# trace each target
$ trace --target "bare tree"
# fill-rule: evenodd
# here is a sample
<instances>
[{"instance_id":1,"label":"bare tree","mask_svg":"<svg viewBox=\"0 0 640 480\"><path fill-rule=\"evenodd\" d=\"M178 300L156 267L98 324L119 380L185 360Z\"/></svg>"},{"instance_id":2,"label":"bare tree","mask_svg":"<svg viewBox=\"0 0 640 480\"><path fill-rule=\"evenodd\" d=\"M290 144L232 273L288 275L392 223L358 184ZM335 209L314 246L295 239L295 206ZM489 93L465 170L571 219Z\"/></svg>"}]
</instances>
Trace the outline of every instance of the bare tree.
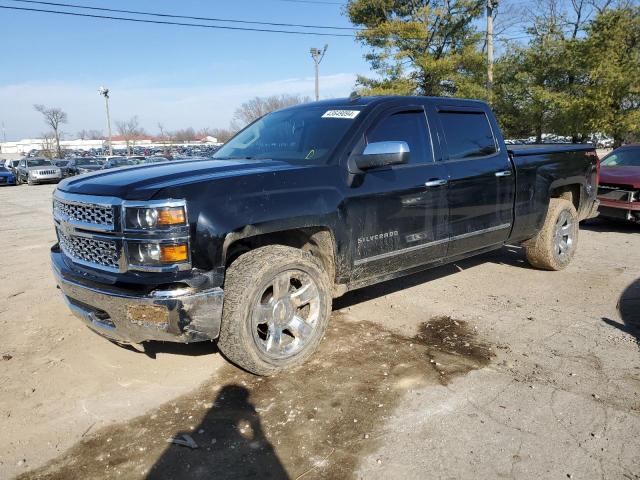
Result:
<instances>
[{"instance_id":1,"label":"bare tree","mask_svg":"<svg viewBox=\"0 0 640 480\"><path fill-rule=\"evenodd\" d=\"M539 0L534 13L527 7L521 7L521 18L524 23L530 25L524 30L528 33L539 37L551 34L558 37L575 40L585 31L597 14L602 13L611 8L620 8L629 4L632 0Z\"/></svg>"},{"instance_id":2,"label":"bare tree","mask_svg":"<svg viewBox=\"0 0 640 480\"><path fill-rule=\"evenodd\" d=\"M173 139L177 142L183 143L195 140L197 136L195 131L192 127L188 127L188 128L176 130L172 135Z\"/></svg>"},{"instance_id":3,"label":"bare tree","mask_svg":"<svg viewBox=\"0 0 640 480\"><path fill-rule=\"evenodd\" d=\"M123 137L125 140L128 154L131 155L136 140L143 135L145 135L145 132L143 128L139 126L139 124L137 116L135 116L126 121L116 121L116 127L119 135Z\"/></svg>"},{"instance_id":4,"label":"bare tree","mask_svg":"<svg viewBox=\"0 0 640 480\"><path fill-rule=\"evenodd\" d=\"M45 122L52 130L55 139L56 149L56 154L58 158L62 158L62 153L60 145L60 139L63 133L60 128L62 124L67 123L67 114L62 109L55 107L49 107L39 104L35 104L34 109L43 115Z\"/></svg>"},{"instance_id":5,"label":"bare tree","mask_svg":"<svg viewBox=\"0 0 640 480\"><path fill-rule=\"evenodd\" d=\"M102 139L103 136L102 131L98 130L89 130L83 129L77 133L78 138L82 140L98 140Z\"/></svg>"},{"instance_id":6,"label":"bare tree","mask_svg":"<svg viewBox=\"0 0 640 480\"><path fill-rule=\"evenodd\" d=\"M49 132L41 134L42 140L41 148L42 154L45 158L51 159L50 160L54 158L56 150L55 135L53 132Z\"/></svg>"},{"instance_id":7,"label":"bare tree","mask_svg":"<svg viewBox=\"0 0 640 480\"><path fill-rule=\"evenodd\" d=\"M266 97L256 97L242 104L234 113L231 124L231 129L237 131L266 114L279 109L298 104L310 102L312 100L308 97L303 97L299 95L294 95L284 94L279 96L277 95Z\"/></svg>"},{"instance_id":8,"label":"bare tree","mask_svg":"<svg viewBox=\"0 0 640 480\"><path fill-rule=\"evenodd\" d=\"M237 133L234 129L228 128L216 128L208 130L210 131L206 134L216 138L218 142L226 143L230 139Z\"/></svg>"}]
</instances>

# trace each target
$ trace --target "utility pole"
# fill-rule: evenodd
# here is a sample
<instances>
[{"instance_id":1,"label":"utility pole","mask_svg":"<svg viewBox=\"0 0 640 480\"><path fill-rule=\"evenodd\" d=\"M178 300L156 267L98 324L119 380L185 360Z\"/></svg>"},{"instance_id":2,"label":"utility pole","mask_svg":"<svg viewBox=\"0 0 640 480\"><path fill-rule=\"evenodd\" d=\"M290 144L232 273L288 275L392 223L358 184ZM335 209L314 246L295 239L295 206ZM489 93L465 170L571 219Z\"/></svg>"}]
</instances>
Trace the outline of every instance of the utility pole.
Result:
<instances>
[{"instance_id":1,"label":"utility pole","mask_svg":"<svg viewBox=\"0 0 640 480\"><path fill-rule=\"evenodd\" d=\"M494 78L493 73L494 61L493 38L494 34L493 23L493 11L498 5L498 0L487 0L487 59L488 63L487 78L487 88L492 91Z\"/></svg>"},{"instance_id":2,"label":"utility pole","mask_svg":"<svg viewBox=\"0 0 640 480\"><path fill-rule=\"evenodd\" d=\"M317 102L319 99L319 66L327 50L328 46L327 43L323 49L311 48L310 52L315 65L315 96Z\"/></svg>"},{"instance_id":3,"label":"utility pole","mask_svg":"<svg viewBox=\"0 0 640 480\"><path fill-rule=\"evenodd\" d=\"M108 132L108 155L111 156L113 155L112 150L112 136L110 119L109 104L109 89L104 87L99 87L98 91L100 95L104 96L105 100Z\"/></svg>"}]
</instances>

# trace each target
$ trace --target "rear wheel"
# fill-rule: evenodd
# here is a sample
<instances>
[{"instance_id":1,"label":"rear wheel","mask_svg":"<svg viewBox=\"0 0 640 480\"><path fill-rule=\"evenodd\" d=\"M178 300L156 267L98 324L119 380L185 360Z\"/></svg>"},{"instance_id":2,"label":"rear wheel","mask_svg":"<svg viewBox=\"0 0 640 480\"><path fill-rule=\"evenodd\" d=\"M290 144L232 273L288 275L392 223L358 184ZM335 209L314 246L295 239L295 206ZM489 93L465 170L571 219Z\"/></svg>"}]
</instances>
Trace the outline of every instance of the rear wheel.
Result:
<instances>
[{"instance_id":1,"label":"rear wheel","mask_svg":"<svg viewBox=\"0 0 640 480\"><path fill-rule=\"evenodd\" d=\"M307 360L317 348L326 330L331 310L331 293L328 276L318 261L309 253L293 248L278 245L262 247L243 254L231 264L226 273L223 317L218 345L222 353L235 364L257 375L271 375L300 364Z\"/></svg>"},{"instance_id":2,"label":"rear wheel","mask_svg":"<svg viewBox=\"0 0 640 480\"><path fill-rule=\"evenodd\" d=\"M557 198L551 198L545 222L538 235L524 244L527 258L530 264L535 267L547 270L562 270L571 262L577 248L579 227L578 215L575 208L571 202L565 199Z\"/></svg>"}]
</instances>

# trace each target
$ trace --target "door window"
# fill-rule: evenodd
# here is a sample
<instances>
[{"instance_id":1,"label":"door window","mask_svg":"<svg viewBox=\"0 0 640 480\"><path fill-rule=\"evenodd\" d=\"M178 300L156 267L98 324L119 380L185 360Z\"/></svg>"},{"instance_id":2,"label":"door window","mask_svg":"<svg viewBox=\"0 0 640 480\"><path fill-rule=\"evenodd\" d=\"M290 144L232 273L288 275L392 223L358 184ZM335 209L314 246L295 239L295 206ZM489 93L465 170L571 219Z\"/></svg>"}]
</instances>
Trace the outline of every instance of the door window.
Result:
<instances>
[{"instance_id":1,"label":"door window","mask_svg":"<svg viewBox=\"0 0 640 480\"><path fill-rule=\"evenodd\" d=\"M481 112L451 112L443 111L438 114L446 141L450 160L482 157L492 155L497 152L496 142L489 122L485 113Z\"/></svg>"},{"instance_id":2,"label":"door window","mask_svg":"<svg viewBox=\"0 0 640 480\"><path fill-rule=\"evenodd\" d=\"M387 141L404 141L409 145L410 153L410 164L433 162L430 141L428 137L428 129L424 112L418 111L398 112L385 118L366 134L366 144Z\"/></svg>"}]
</instances>

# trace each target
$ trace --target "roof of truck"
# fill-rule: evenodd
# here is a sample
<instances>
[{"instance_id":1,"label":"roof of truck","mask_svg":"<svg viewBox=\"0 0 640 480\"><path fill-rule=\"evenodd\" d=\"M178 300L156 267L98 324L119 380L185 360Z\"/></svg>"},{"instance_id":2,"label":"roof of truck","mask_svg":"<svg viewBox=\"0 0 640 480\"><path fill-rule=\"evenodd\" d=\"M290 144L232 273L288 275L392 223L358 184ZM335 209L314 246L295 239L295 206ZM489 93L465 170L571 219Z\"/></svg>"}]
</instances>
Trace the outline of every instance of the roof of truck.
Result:
<instances>
[{"instance_id":1,"label":"roof of truck","mask_svg":"<svg viewBox=\"0 0 640 480\"><path fill-rule=\"evenodd\" d=\"M337 98L318 101L304 104L306 106L317 106L336 107L341 106L346 107L363 106L367 106L384 103L437 103L439 104L446 103L450 105L467 105L471 104L486 105L486 103L480 100L466 99L447 97L413 96L398 96L390 95L388 96L354 96L343 98ZM289 108L294 108L300 105L297 105Z\"/></svg>"}]
</instances>

